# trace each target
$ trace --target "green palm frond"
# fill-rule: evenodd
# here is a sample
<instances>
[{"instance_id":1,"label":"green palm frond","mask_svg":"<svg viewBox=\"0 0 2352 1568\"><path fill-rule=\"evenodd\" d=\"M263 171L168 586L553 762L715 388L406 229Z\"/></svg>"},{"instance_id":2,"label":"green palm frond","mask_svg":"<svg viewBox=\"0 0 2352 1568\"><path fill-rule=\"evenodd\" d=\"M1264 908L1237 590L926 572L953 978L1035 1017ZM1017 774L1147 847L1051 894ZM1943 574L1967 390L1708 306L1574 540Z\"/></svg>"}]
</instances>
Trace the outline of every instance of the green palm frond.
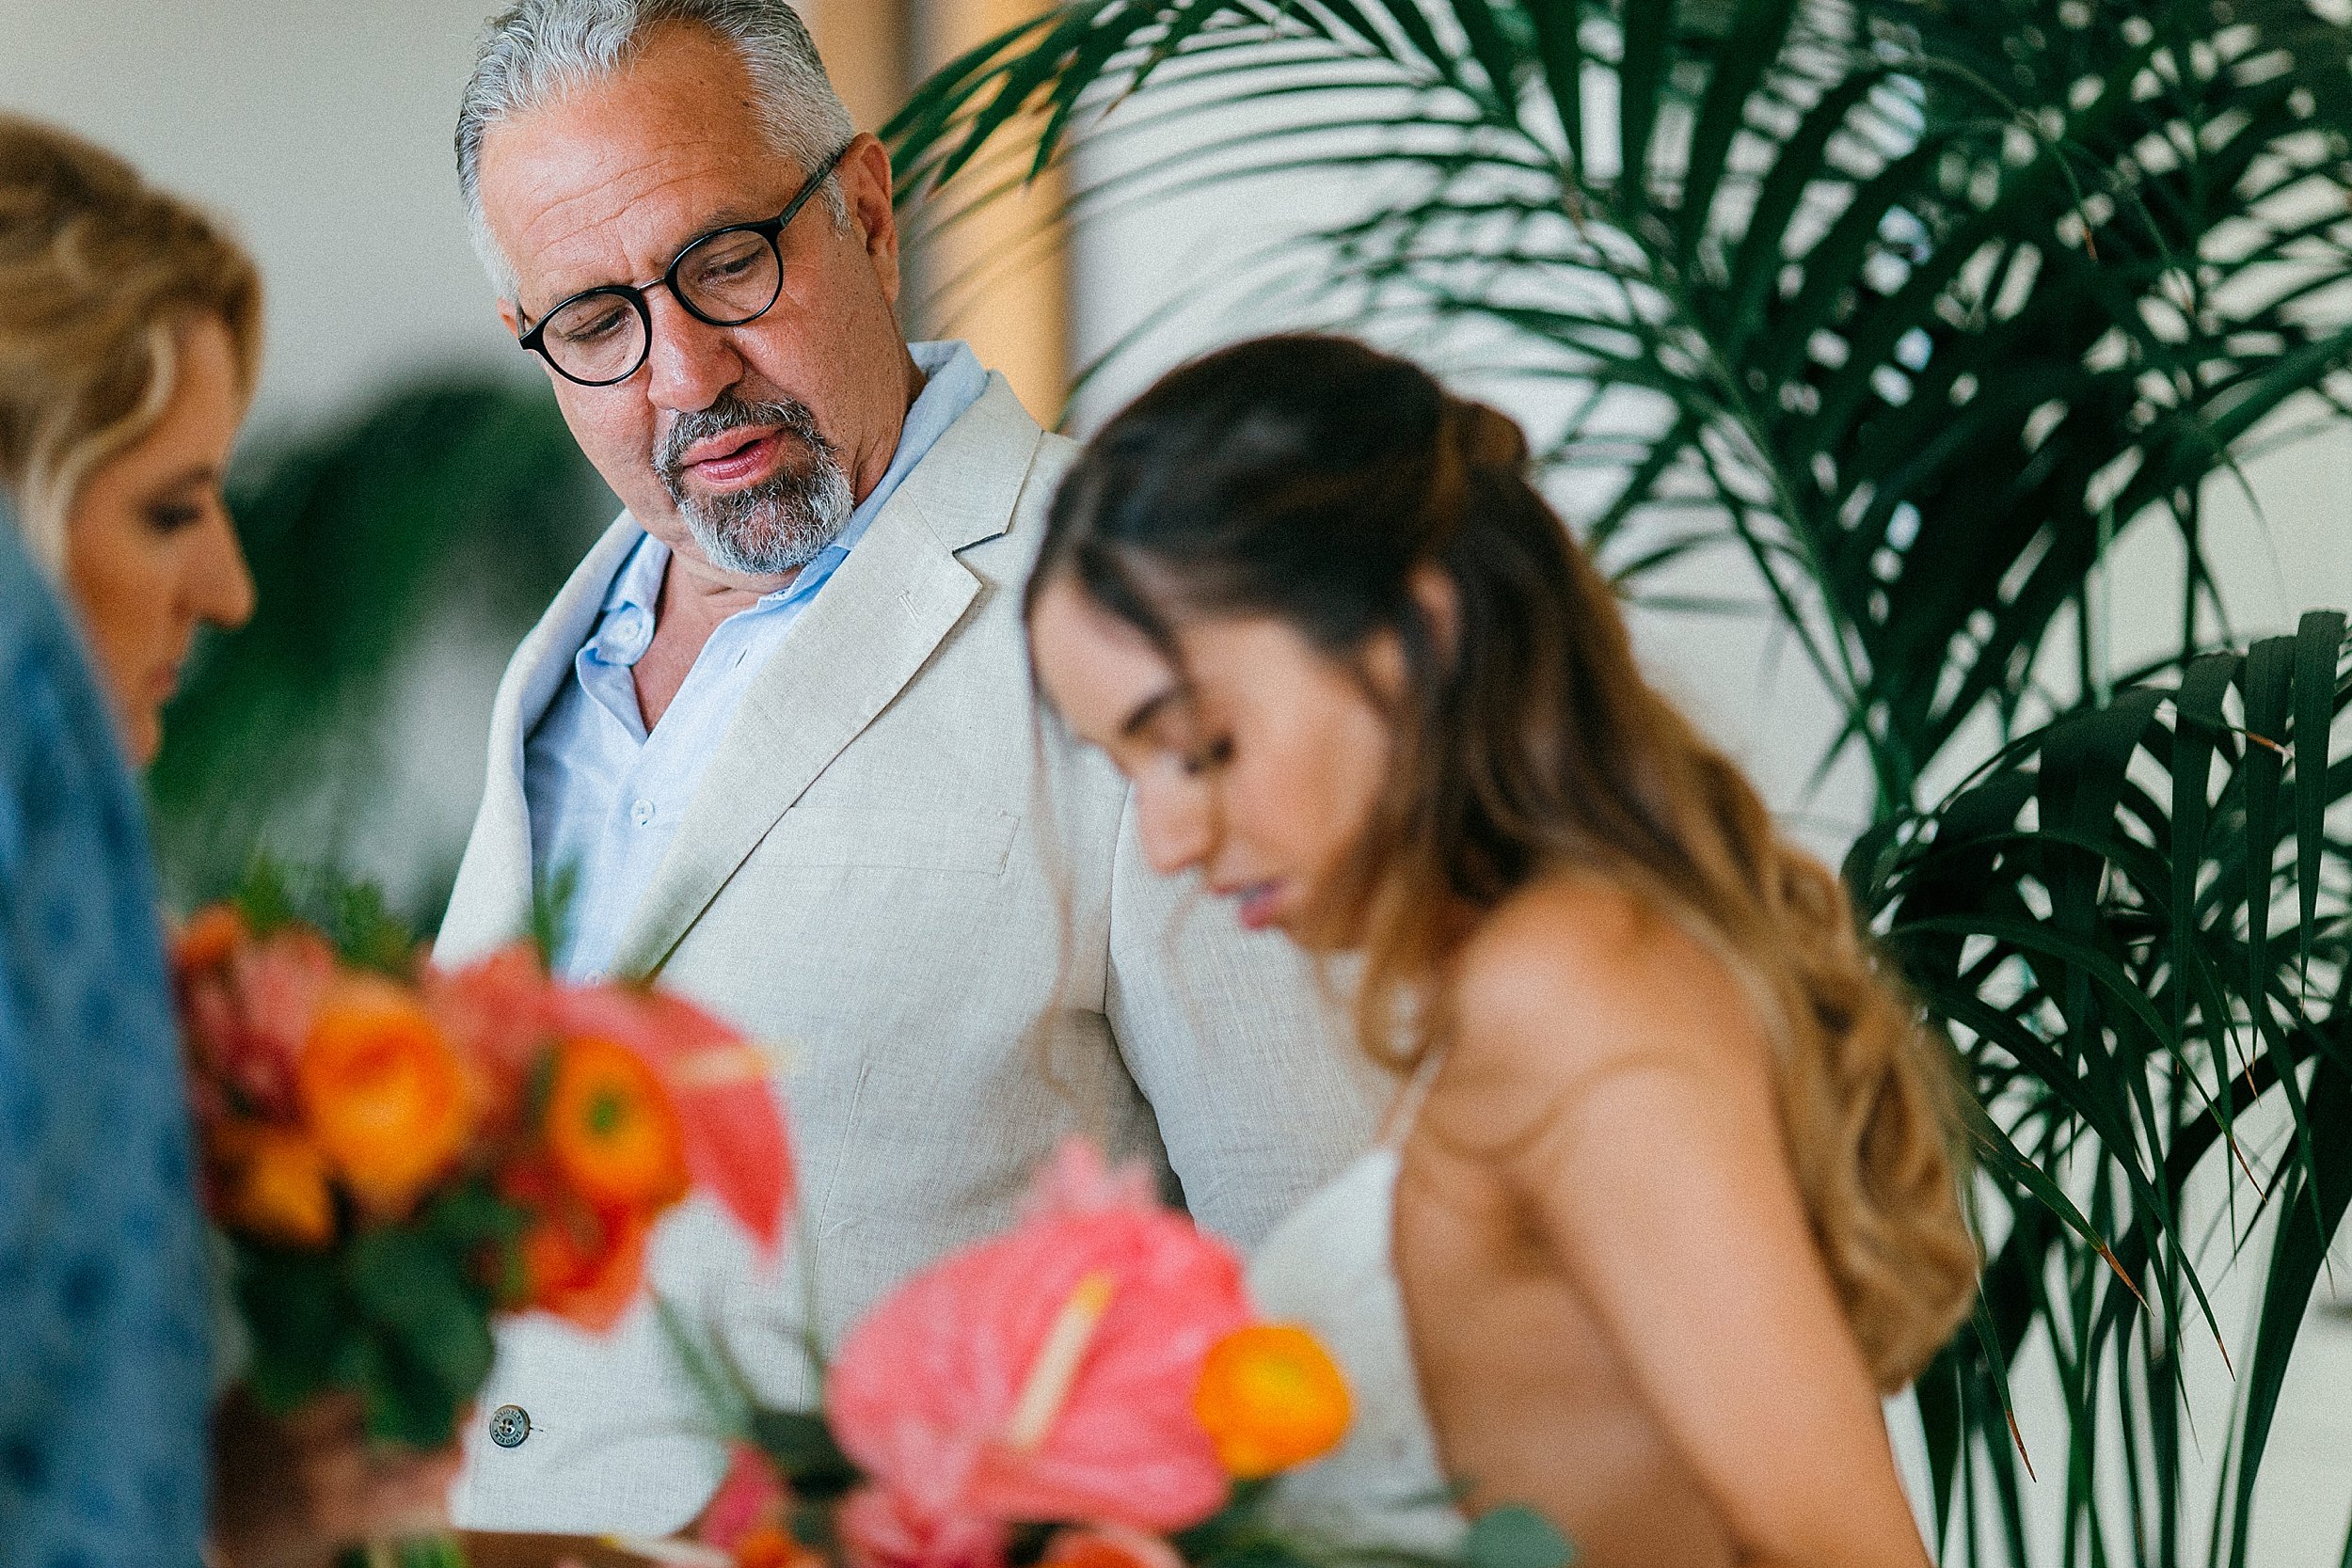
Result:
<instances>
[{"instance_id":1,"label":"green palm frond","mask_svg":"<svg viewBox=\"0 0 2352 1568\"><path fill-rule=\"evenodd\" d=\"M2201 486L2298 398L2338 403L2352 333L2323 308L2347 270L2348 35L2295 0L2141 6L1756 0L1629 6L1494 0L1093 0L1062 8L950 65L887 127L911 199L952 223L959 176L977 199L1068 155L1080 130L1097 146L1248 110L1248 125L1143 157L1075 192L1076 214L1276 176L1394 182L1403 195L1355 220L1277 245L1262 265L1311 280L1325 321L1476 326L1516 376L1576 390L1550 460L1604 477L1614 496L1582 525L1622 580L1660 566L1658 540L1736 539L1846 713L1888 807L1916 804L1920 773L1973 717L1989 708L2012 724L2028 705L2037 657L2122 529L2169 524L2189 562L2175 639L2185 653L2220 626L2198 532Z\"/></svg>"},{"instance_id":2,"label":"green palm frond","mask_svg":"<svg viewBox=\"0 0 2352 1568\"><path fill-rule=\"evenodd\" d=\"M260 850L298 864L340 862L367 816L387 806L382 785L395 715L417 694L401 689L399 674L435 638L464 629L501 648L519 640L617 505L583 460L546 388L482 378L434 382L388 395L344 421L264 438L236 464L229 492L258 587L258 615L245 629L206 642L166 724L166 746L149 778L170 891L183 903L221 895ZM409 845L406 853L431 873L419 908L402 911L421 929L431 930L463 844ZM478 759L463 754L449 764L470 771Z\"/></svg>"},{"instance_id":3,"label":"green palm frond","mask_svg":"<svg viewBox=\"0 0 2352 1568\"><path fill-rule=\"evenodd\" d=\"M2249 1560L2252 1491L2290 1356L2352 1192L2352 844L2343 832L2352 769L2344 743L2352 688L2344 660L2345 617L2327 612L2243 654L2201 657L2167 686L2136 688L2011 744L1932 815L1890 822L1857 847L1848 875L1929 1005L1963 1043L1987 1114L1977 1130L1984 1171L2002 1200L1976 1333L1957 1339L1919 1386L1947 1510L1984 1494L1998 1499L2003 1538L2024 1538L2026 1460L2010 1431L2004 1370L2035 1335L2055 1354L2071 1411L2070 1450L2033 1461L2065 1487L2066 1561L2155 1562ZM2185 1213L2192 1181L2217 1180L2242 1201L2232 1233L2263 1272L2260 1313L2234 1422L2202 1439L2223 1463L2215 1497L2195 1499L2176 1411L2185 1338L2220 1335ZM2119 1436L2129 1485L2099 1492ZM2120 1387L2123 1419L2092 1418ZM2103 1516L2122 1492L2122 1518Z\"/></svg>"},{"instance_id":4,"label":"green palm frond","mask_svg":"<svg viewBox=\"0 0 2352 1568\"><path fill-rule=\"evenodd\" d=\"M919 230L1067 163L1070 215L1118 214L1195 192L1307 178L1370 194L1359 215L1270 244L1246 266L1295 319L1428 343L1462 332L1490 370L1565 406L1545 456L1598 501L1574 520L1622 585L1672 597L1677 568L1697 551L1736 546L1842 708L1878 785L1878 822L1849 857L1848 879L1976 1075L1991 1253L1979 1313L1920 1388L1950 1560L2049 1560L2037 1497L2061 1494L2059 1561L2248 1561L2251 1498L2296 1334L2352 1189L2352 891L2339 616L2238 654L2202 654L2229 632L2205 559L2201 496L2256 451L2352 414L2352 29L2321 0L1080 0L979 48L927 83L887 130ZM2090 603L2101 559L2130 531L2169 530L2186 563L2163 659L2120 677L2101 668ZM2261 1271L2253 1340L2225 1420L2190 1398L2183 1355L2226 1333L2207 1275L2233 1267ZM2010 1435L2008 1369L2031 1356L2056 1361L2068 1437L2035 1471ZM1929 781L1969 768L1988 717L2001 748L1951 794ZM2189 1186L2226 1195L2211 1244ZM2076 693L2053 675L2071 651Z\"/></svg>"}]
</instances>

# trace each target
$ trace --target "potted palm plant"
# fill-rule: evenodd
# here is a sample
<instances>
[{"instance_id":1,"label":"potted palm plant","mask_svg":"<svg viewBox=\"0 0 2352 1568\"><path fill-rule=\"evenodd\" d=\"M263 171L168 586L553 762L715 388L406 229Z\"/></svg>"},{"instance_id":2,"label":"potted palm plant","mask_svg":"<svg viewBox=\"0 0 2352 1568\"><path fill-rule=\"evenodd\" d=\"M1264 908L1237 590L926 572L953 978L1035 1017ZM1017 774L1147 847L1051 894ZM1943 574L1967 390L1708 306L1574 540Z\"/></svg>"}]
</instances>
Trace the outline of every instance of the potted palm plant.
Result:
<instances>
[{"instance_id":1,"label":"potted palm plant","mask_svg":"<svg viewBox=\"0 0 2352 1568\"><path fill-rule=\"evenodd\" d=\"M2324 0L1087 0L1056 6L942 70L887 128L908 198L939 222L1137 124L1201 134L1071 187L1074 212L1273 176L1378 181L1394 197L1261 253L1265 276L1309 276L1316 324L1482 333L1518 376L1571 396L1548 464L1605 492L1576 522L1629 593L1696 546L1736 546L1843 715L1828 757L1859 756L1876 805L1846 864L1851 889L1966 1058L1983 1109L1975 1125L1987 1268L1979 1311L1918 1386L1946 1556L1970 1561L2248 1561L2256 1486L2287 1368L2352 1191L2352 954L2346 926L2344 618L2313 613L2294 635L2233 647L2208 563L2202 496L2263 443L2343 418L2352 234L2352 29ZM2093 616L2098 567L2121 537L2170 531L2186 563L2161 660L2107 671ZM2065 1418L2063 1452L2021 1441L2008 1370L2027 1355L2052 1367ZM2217 1258L2253 1280L2249 1354L2215 1307ZM2183 1364L2217 1345L2234 1360L2233 1395L2201 1404Z\"/></svg>"}]
</instances>

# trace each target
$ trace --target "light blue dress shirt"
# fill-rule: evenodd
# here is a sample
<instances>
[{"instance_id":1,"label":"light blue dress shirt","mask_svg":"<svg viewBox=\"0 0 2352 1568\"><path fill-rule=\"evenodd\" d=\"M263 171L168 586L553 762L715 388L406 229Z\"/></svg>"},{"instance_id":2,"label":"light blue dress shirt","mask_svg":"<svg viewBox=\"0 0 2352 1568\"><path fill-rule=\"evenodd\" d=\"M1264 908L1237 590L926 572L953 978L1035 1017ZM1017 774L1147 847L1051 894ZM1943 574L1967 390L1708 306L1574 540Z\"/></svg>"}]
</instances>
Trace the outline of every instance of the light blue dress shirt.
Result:
<instances>
[{"instance_id":1,"label":"light blue dress shirt","mask_svg":"<svg viewBox=\"0 0 2352 1568\"><path fill-rule=\"evenodd\" d=\"M206 1514L210 1366L208 1302L187 1107L143 816L104 704L63 620L0 510L0 1564L19 1568L196 1568Z\"/></svg>"},{"instance_id":2,"label":"light blue dress shirt","mask_svg":"<svg viewBox=\"0 0 2352 1568\"><path fill-rule=\"evenodd\" d=\"M525 777L535 878L544 884L567 866L576 879L554 966L567 979L597 977L610 971L630 917L644 897L741 701L802 614L850 555L905 477L987 389L988 376L970 348L960 341L910 345L927 384L910 410L893 461L875 488L858 504L839 537L790 583L723 622L712 635L654 731L645 731L633 682L633 668L651 644L670 549L644 533L614 574L596 626L574 658L574 678L564 683L526 742Z\"/></svg>"}]
</instances>

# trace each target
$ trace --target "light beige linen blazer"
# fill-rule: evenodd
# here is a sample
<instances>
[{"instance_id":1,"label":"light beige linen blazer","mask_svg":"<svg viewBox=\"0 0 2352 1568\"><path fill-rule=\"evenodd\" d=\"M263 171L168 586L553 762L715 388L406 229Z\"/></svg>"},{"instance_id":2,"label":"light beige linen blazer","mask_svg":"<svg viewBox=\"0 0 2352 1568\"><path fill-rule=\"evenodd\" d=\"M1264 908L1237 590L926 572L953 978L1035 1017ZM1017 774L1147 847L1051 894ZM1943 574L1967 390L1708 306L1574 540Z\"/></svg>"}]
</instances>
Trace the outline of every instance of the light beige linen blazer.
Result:
<instances>
[{"instance_id":1,"label":"light beige linen blazer","mask_svg":"<svg viewBox=\"0 0 2352 1568\"><path fill-rule=\"evenodd\" d=\"M669 1302L719 1332L771 1399L805 1404L814 1391L799 1332L810 1301L824 1343L912 1271L1010 1222L1030 1175L1067 1134L1092 1131L1123 1153L1155 1162L1200 1221L1246 1247L1368 1144L1379 1085L1350 1047L1310 971L1280 939L1244 934L1228 911L1143 863L1122 781L1103 761L1037 724L1018 600L1070 443L1042 432L999 376L909 476L755 681L622 944L625 971L660 968L665 982L759 1038L789 1047L794 1065L782 1084L799 1162L799 1217L787 1259L764 1266L709 1209L690 1203L656 1234L651 1278ZM706 1413L648 1307L603 1339L535 1319L505 1327L452 1506L467 1528L667 1532L699 1513L723 1469ZM487 786L437 951L447 963L471 958L527 929L532 872L523 776L524 740L569 673L636 527L625 516L591 552L512 660L494 706ZM529 1434L511 1449L487 1440L493 1416L508 1406L526 1414ZM1072 900L1068 974L1061 974L1057 877Z\"/></svg>"}]
</instances>

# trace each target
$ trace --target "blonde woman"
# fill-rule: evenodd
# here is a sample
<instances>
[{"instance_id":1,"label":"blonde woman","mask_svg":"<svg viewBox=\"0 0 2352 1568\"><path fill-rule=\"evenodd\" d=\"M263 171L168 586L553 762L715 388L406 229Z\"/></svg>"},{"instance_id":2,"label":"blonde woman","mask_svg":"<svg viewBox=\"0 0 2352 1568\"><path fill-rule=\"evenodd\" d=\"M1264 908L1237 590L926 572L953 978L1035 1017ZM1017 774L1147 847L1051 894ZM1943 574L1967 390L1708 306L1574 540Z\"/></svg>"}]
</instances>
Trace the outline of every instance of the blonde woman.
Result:
<instances>
[{"instance_id":1,"label":"blonde woman","mask_svg":"<svg viewBox=\"0 0 2352 1568\"><path fill-rule=\"evenodd\" d=\"M1445 1553L1465 1528L1457 1506L1533 1505L1569 1535L1589 1568L1775 1563L1925 1568L1927 1554L1898 1480L1879 1398L1916 1375L1966 1310L1977 1263L1955 1181L1956 1091L1943 1050L1873 957L1834 877L1780 838L1750 784L1641 678L1611 591L1527 479L1524 438L1503 415L1454 398L1417 367L1334 338L1286 338L1241 345L1171 374L1092 439L1057 497L1027 600L1035 668L1057 711L1129 775L1145 848L1160 871L1197 870L1248 926L1280 927L1311 950L1361 954L1360 1035L1407 1078L1387 1141L1274 1234L1252 1269L1260 1307L1320 1328L1352 1376L1359 1413L1345 1449L1285 1482L1284 1505L1377 1549Z\"/></svg>"},{"instance_id":2,"label":"blonde woman","mask_svg":"<svg viewBox=\"0 0 2352 1568\"><path fill-rule=\"evenodd\" d=\"M0 557L0 678L8 706L1 735L0 922L8 936L0 1010L0 1562L120 1564L189 1561L204 1527L204 1301L177 1065L135 799L109 750L143 765L160 745L163 714L199 626L236 627L251 614L254 590L222 497L223 471L253 390L261 352L261 291L253 261L215 223L101 149L61 131L0 114L0 529L12 515L19 536ZM329 1405L276 1422L232 1394L215 1426L214 1555L239 1567L326 1561L339 1543L437 1521L452 1460L388 1462L365 1450L353 1408ZM77 624L103 698L52 632L56 618L23 558L27 555ZM81 710L103 702L111 721Z\"/></svg>"},{"instance_id":3,"label":"blonde woman","mask_svg":"<svg viewBox=\"0 0 2352 1568\"><path fill-rule=\"evenodd\" d=\"M0 491L12 499L28 549L77 613L134 762L151 761L161 740L161 718L199 626L237 626L251 614L254 592L220 489L229 453L253 390L262 350L261 285L251 260L205 215L146 184L128 165L77 137L0 115Z\"/></svg>"}]
</instances>

